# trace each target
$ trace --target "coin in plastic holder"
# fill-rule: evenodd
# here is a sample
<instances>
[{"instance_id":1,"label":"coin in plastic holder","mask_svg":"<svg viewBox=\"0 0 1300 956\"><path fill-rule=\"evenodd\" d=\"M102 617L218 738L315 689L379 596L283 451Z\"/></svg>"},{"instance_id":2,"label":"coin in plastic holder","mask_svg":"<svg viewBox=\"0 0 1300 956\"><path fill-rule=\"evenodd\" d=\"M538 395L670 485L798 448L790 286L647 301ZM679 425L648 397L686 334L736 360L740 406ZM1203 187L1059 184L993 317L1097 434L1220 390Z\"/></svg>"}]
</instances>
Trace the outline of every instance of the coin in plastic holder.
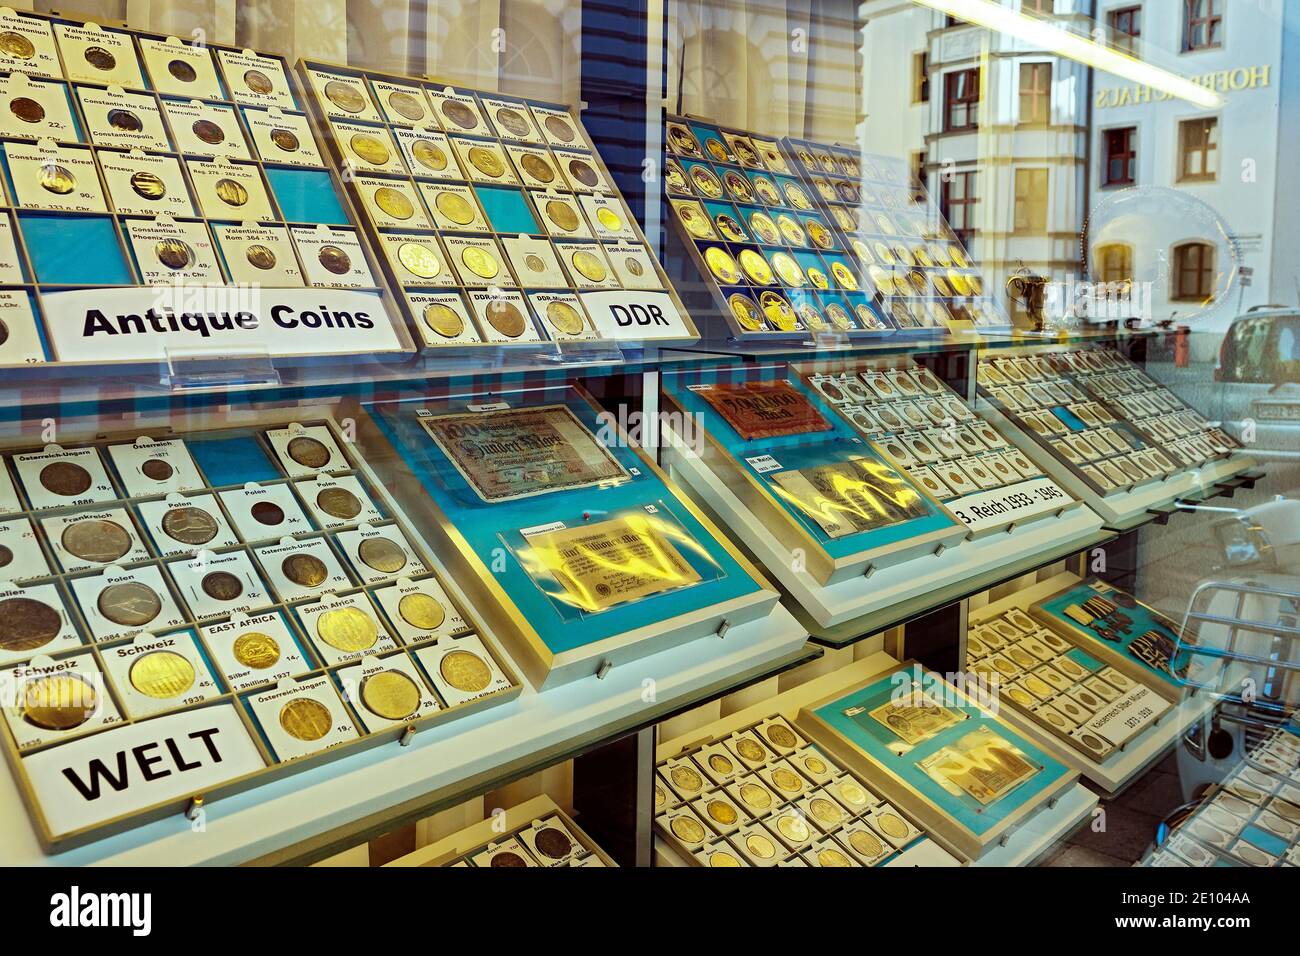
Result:
<instances>
[{"instance_id":1,"label":"coin in plastic holder","mask_svg":"<svg viewBox=\"0 0 1300 956\"><path fill-rule=\"evenodd\" d=\"M418 649L414 652L448 704L461 703L509 687L509 683L501 673L476 634L468 634L461 637L439 639L437 643Z\"/></svg>"}]
</instances>

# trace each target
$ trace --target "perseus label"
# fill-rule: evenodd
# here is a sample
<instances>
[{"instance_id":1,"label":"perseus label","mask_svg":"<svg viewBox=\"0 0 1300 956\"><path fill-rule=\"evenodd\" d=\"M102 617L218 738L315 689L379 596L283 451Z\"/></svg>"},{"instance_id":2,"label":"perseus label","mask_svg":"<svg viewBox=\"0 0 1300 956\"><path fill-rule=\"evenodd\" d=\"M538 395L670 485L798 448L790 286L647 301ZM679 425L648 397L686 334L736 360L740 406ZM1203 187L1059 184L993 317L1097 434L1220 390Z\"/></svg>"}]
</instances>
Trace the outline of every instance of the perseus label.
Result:
<instances>
[{"instance_id":1,"label":"perseus label","mask_svg":"<svg viewBox=\"0 0 1300 956\"><path fill-rule=\"evenodd\" d=\"M207 286L170 289L96 289L48 293L43 297L47 328L60 361L151 361L167 359L168 354L266 352L273 356L309 354L354 354L402 350L401 345L379 293L325 289L246 289Z\"/></svg>"}]
</instances>

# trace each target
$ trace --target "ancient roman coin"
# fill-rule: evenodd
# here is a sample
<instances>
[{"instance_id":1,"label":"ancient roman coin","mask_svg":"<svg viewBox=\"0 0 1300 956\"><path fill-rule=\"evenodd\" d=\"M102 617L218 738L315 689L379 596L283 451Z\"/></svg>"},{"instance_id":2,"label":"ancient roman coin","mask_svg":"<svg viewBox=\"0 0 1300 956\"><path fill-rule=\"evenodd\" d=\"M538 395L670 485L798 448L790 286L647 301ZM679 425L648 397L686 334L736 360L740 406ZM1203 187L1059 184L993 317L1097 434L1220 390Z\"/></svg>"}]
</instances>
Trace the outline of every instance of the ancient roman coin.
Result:
<instances>
[{"instance_id":1,"label":"ancient roman coin","mask_svg":"<svg viewBox=\"0 0 1300 956\"><path fill-rule=\"evenodd\" d=\"M17 97L10 102L9 106L10 110L15 117L24 122L33 124L41 122L45 117L45 110L39 102L28 97Z\"/></svg>"},{"instance_id":2,"label":"ancient roman coin","mask_svg":"<svg viewBox=\"0 0 1300 956\"><path fill-rule=\"evenodd\" d=\"M65 195L73 191L76 185L76 179L72 172L64 166L53 162L41 164L39 182L42 188L54 194Z\"/></svg>"},{"instance_id":3,"label":"ancient roman coin","mask_svg":"<svg viewBox=\"0 0 1300 956\"><path fill-rule=\"evenodd\" d=\"M0 32L0 53L18 59L31 59L35 54L35 47L28 38L18 33L10 31Z\"/></svg>"},{"instance_id":4,"label":"ancient roman coin","mask_svg":"<svg viewBox=\"0 0 1300 956\"><path fill-rule=\"evenodd\" d=\"M156 243L154 250L158 261L168 268L175 271L184 269L190 266L195 260L195 253L188 244L180 239L171 238L161 240Z\"/></svg>"},{"instance_id":5,"label":"ancient roman coin","mask_svg":"<svg viewBox=\"0 0 1300 956\"><path fill-rule=\"evenodd\" d=\"M273 90L273 84L270 78L262 71L255 69L248 69L244 74L243 78L247 88L251 91L263 95L270 94Z\"/></svg>"},{"instance_id":6,"label":"ancient roman coin","mask_svg":"<svg viewBox=\"0 0 1300 956\"><path fill-rule=\"evenodd\" d=\"M245 256L247 262L255 268L266 271L275 267L277 260L273 250L263 244L254 244L246 247Z\"/></svg>"},{"instance_id":7,"label":"ancient roman coin","mask_svg":"<svg viewBox=\"0 0 1300 956\"><path fill-rule=\"evenodd\" d=\"M274 144L280 149L286 152L294 152L298 150L300 143L298 136L291 130L282 128L275 128L270 131L269 137Z\"/></svg>"},{"instance_id":8,"label":"ancient roman coin","mask_svg":"<svg viewBox=\"0 0 1300 956\"><path fill-rule=\"evenodd\" d=\"M167 66L168 71L171 76L181 82L194 82L197 78L197 73L191 64L183 60L175 59L169 62Z\"/></svg>"},{"instance_id":9,"label":"ancient roman coin","mask_svg":"<svg viewBox=\"0 0 1300 956\"><path fill-rule=\"evenodd\" d=\"M91 46L84 51L83 56L86 62L96 69L107 72L113 70L116 65L116 59L112 53L100 46Z\"/></svg>"},{"instance_id":10,"label":"ancient roman coin","mask_svg":"<svg viewBox=\"0 0 1300 956\"><path fill-rule=\"evenodd\" d=\"M218 124L210 120L200 119L192 123L192 130L197 138L206 144L213 145L221 143L225 138L225 132Z\"/></svg>"},{"instance_id":11,"label":"ancient roman coin","mask_svg":"<svg viewBox=\"0 0 1300 956\"><path fill-rule=\"evenodd\" d=\"M331 245L323 245L318 252L318 260L325 269L332 274L341 275L347 274L352 268L351 259L345 251L337 246Z\"/></svg>"}]
</instances>

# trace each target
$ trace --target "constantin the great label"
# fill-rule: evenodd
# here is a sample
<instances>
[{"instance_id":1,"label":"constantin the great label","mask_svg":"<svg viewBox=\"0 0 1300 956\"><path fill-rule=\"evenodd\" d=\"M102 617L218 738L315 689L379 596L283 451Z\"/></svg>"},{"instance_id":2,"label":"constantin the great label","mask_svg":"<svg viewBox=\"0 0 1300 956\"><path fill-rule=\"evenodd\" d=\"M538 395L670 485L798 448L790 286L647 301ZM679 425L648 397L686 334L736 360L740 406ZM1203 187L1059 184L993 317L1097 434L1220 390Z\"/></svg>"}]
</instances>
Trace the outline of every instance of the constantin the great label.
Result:
<instances>
[{"instance_id":1,"label":"constantin the great label","mask_svg":"<svg viewBox=\"0 0 1300 956\"><path fill-rule=\"evenodd\" d=\"M864 459L853 459L809 468L779 472L773 476L777 492L810 517L831 538L838 538L925 516L928 512L923 498L893 470L884 464Z\"/></svg>"},{"instance_id":2,"label":"constantin the great label","mask_svg":"<svg viewBox=\"0 0 1300 956\"><path fill-rule=\"evenodd\" d=\"M482 500L492 503L528 497L560 490L581 488L630 478L625 469L566 406L557 404L532 408L460 413L420 417L425 429Z\"/></svg>"},{"instance_id":3,"label":"constantin the great label","mask_svg":"<svg viewBox=\"0 0 1300 956\"><path fill-rule=\"evenodd\" d=\"M632 515L578 527L540 533L530 537L522 559L534 578L548 576L558 582L564 590L558 598L584 611L593 612L699 582L700 576L668 539L674 529L665 527L649 516Z\"/></svg>"},{"instance_id":4,"label":"constantin the great label","mask_svg":"<svg viewBox=\"0 0 1300 956\"><path fill-rule=\"evenodd\" d=\"M696 389L696 393L710 404L744 440L829 431L833 427L817 410L803 393L787 380L757 382L721 383Z\"/></svg>"}]
</instances>

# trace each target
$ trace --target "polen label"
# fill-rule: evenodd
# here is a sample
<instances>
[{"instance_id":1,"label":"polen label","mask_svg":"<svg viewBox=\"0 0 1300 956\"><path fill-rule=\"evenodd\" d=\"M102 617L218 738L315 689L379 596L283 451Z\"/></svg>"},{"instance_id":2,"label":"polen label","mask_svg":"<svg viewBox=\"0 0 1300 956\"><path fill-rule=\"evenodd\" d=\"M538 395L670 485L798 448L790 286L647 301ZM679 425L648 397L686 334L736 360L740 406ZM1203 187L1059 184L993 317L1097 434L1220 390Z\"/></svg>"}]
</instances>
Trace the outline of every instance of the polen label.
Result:
<instances>
[{"instance_id":1,"label":"polen label","mask_svg":"<svg viewBox=\"0 0 1300 956\"><path fill-rule=\"evenodd\" d=\"M317 288L242 290L227 287L187 286L180 288L134 288L74 290L44 294L47 327L60 362L163 361L170 355L267 353L272 356L360 354L399 351L403 348L378 292Z\"/></svg>"},{"instance_id":2,"label":"polen label","mask_svg":"<svg viewBox=\"0 0 1300 956\"><path fill-rule=\"evenodd\" d=\"M669 294L665 292L643 292L624 290L612 290L579 293L600 335L608 339L634 341L657 339L693 340L698 337L689 330Z\"/></svg>"},{"instance_id":3,"label":"polen label","mask_svg":"<svg viewBox=\"0 0 1300 956\"><path fill-rule=\"evenodd\" d=\"M23 764L52 835L58 837L165 801L203 793L215 785L264 768L264 762L234 707L229 704L219 704L125 725L23 757Z\"/></svg>"}]
</instances>

